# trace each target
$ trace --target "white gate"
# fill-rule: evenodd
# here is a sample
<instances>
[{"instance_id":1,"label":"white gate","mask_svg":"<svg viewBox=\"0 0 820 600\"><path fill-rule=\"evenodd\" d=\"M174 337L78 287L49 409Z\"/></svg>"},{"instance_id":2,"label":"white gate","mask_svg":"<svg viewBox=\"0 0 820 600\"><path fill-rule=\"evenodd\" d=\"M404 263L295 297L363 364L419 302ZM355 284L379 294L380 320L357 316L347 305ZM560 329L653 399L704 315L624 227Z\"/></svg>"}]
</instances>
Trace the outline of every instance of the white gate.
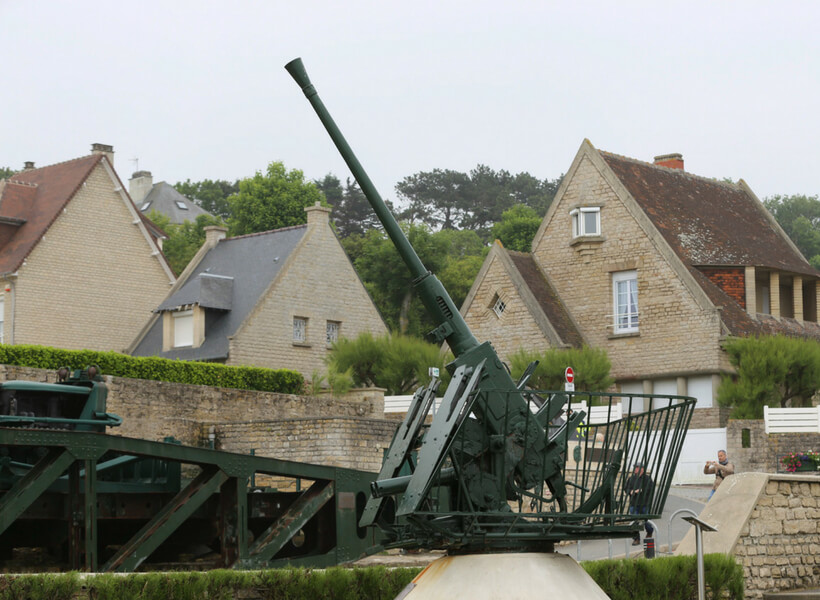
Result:
<instances>
[{"instance_id":1,"label":"white gate","mask_svg":"<svg viewBox=\"0 0 820 600\"><path fill-rule=\"evenodd\" d=\"M717 460L717 452L726 448L726 428L713 428L711 429L689 429L686 435L679 460L672 483L676 485L685 484L710 484L714 482L714 475L704 475L703 470L707 460Z\"/></svg>"}]
</instances>

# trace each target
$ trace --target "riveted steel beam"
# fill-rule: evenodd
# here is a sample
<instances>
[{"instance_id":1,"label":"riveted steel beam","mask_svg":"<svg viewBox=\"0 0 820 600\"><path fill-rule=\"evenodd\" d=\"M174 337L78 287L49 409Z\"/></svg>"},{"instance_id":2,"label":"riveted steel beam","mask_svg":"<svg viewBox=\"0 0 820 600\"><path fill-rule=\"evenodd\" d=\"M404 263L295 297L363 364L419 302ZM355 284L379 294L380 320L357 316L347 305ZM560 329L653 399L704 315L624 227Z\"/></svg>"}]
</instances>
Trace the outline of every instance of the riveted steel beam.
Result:
<instances>
[{"instance_id":1,"label":"riveted steel beam","mask_svg":"<svg viewBox=\"0 0 820 600\"><path fill-rule=\"evenodd\" d=\"M103 566L102 571L133 571L197 509L228 479L227 475L216 467L210 467L205 469L168 503Z\"/></svg>"},{"instance_id":2,"label":"riveted steel beam","mask_svg":"<svg viewBox=\"0 0 820 600\"><path fill-rule=\"evenodd\" d=\"M265 563L273 558L305 525L334 495L335 487L333 481L315 481L285 512L285 513L258 538L250 548L250 560L256 564Z\"/></svg>"}]
</instances>

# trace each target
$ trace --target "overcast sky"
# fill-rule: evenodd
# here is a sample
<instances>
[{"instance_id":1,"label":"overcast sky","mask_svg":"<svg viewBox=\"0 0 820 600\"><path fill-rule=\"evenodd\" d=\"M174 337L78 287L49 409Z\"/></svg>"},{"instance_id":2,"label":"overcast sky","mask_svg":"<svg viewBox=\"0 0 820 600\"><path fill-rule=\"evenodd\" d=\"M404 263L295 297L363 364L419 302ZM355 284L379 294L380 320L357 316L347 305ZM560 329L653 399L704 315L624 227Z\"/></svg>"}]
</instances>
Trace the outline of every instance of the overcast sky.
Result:
<instances>
[{"instance_id":1,"label":"overcast sky","mask_svg":"<svg viewBox=\"0 0 820 600\"><path fill-rule=\"evenodd\" d=\"M682 152L688 172L711 177L744 178L760 198L776 194L820 194L820 1L541 2L343 1L52 1L0 0L0 50L3 66L0 88L0 166L20 168L27 159L41 166L88 154L92 141L114 145L116 169L125 182L136 168L153 171L155 181L246 178L276 159L314 179L331 172L344 181L348 171L306 99L282 66L300 55L320 95L383 197L395 199L394 185L407 175L436 168L468 171L478 164L552 179L567 170L584 137L597 148L648 161L658 154Z\"/></svg>"}]
</instances>

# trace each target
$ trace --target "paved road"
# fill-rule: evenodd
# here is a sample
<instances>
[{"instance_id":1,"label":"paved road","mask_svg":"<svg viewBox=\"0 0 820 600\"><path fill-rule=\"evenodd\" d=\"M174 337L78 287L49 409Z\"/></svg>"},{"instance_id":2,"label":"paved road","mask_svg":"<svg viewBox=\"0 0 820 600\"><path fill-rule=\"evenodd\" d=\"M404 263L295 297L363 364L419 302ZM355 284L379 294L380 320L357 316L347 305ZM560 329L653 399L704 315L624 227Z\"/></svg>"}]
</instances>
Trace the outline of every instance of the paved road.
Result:
<instances>
[{"instance_id":1,"label":"paved road","mask_svg":"<svg viewBox=\"0 0 820 600\"><path fill-rule=\"evenodd\" d=\"M692 513L682 512L673 517L676 512L683 509L688 509L699 515L709 495L710 486L673 486L670 490L662 517L654 521L658 530L655 534L656 555L666 554L671 534L673 548L680 542L691 525L680 518ZM621 558L628 554L632 556L643 556L643 546L632 546L630 538L617 538L610 540L592 540L557 546L556 551L569 555L580 561L610 558Z\"/></svg>"}]
</instances>

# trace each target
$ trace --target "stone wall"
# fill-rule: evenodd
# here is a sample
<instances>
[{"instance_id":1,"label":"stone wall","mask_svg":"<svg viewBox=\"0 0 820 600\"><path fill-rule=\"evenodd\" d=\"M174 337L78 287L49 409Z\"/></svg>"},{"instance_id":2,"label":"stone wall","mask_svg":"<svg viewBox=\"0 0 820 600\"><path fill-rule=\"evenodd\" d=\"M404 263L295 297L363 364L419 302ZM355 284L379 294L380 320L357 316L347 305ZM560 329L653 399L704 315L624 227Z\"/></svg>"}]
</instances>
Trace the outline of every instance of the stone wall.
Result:
<instances>
[{"instance_id":1,"label":"stone wall","mask_svg":"<svg viewBox=\"0 0 820 600\"><path fill-rule=\"evenodd\" d=\"M714 407L710 408L697 408L694 410L692 420L690 424L690 429L700 429L719 428L726 427L729 420L730 409L721 407Z\"/></svg>"},{"instance_id":2,"label":"stone wall","mask_svg":"<svg viewBox=\"0 0 820 600\"><path fill-rule=\"evenodd\" d=\"M727 449L730 459L734 462L737 472L766 472L771 473L784 472L785 468L780 462L781 457L791 452L820 451L820 433L794 433L766 434L764 420L745 420L733 419L728 421L727 428ZM743 448L743 429L749 429L749 448Z\"/></svg>"},{"instance_id":3,"label":"stone wall","mask_svg":"<svg viewBox=\"0 0 820 600\"><path fill-rule=\"evenodd\" d=\"M158 441L171 435L186 445L207 446L212 443L216 448L248 454L253 448L257 455L297 461L375 471L379 470L385 449L389 444L398 423L384 419L384 390L378 388L353 390L341 400L325 395L310 397L114 377L106 377L108 391L107 411L123 417L122 426L108 430L112 434ZM56 381L54 371L0 365L0 380Z\"/></svg>"},{"instance_id":4,"label":"stone wall","mask_svg":"<svg viewBox=\"0 0 820 600\"><path fill-rule=\"evenodd\" d=\"M796 481L797 476L772 476L765 488L741 533L734 552L737 559L743 566L746 584L746 598L762 598L764 593L795 589L817 588L820 584L820 477L807 478L803 481Z\"/></svg>"},{"instance_id":5,"label":"stone wall","mask_svg":"<svg viewBox=\"0 0 820 600\"><path fill-rule=\"evenodd\" d=\"M727 477L706 505L699 516L702 521L716 528L715 532L703 532L703 553L721 553L733 555L744 569L745 595L746 599L759 599L772 592L820 587L820 475L747 473ZM693 555L696 551L694 530L690 529L675 551L675 555Z\"/></svg>"}]
</instances>

